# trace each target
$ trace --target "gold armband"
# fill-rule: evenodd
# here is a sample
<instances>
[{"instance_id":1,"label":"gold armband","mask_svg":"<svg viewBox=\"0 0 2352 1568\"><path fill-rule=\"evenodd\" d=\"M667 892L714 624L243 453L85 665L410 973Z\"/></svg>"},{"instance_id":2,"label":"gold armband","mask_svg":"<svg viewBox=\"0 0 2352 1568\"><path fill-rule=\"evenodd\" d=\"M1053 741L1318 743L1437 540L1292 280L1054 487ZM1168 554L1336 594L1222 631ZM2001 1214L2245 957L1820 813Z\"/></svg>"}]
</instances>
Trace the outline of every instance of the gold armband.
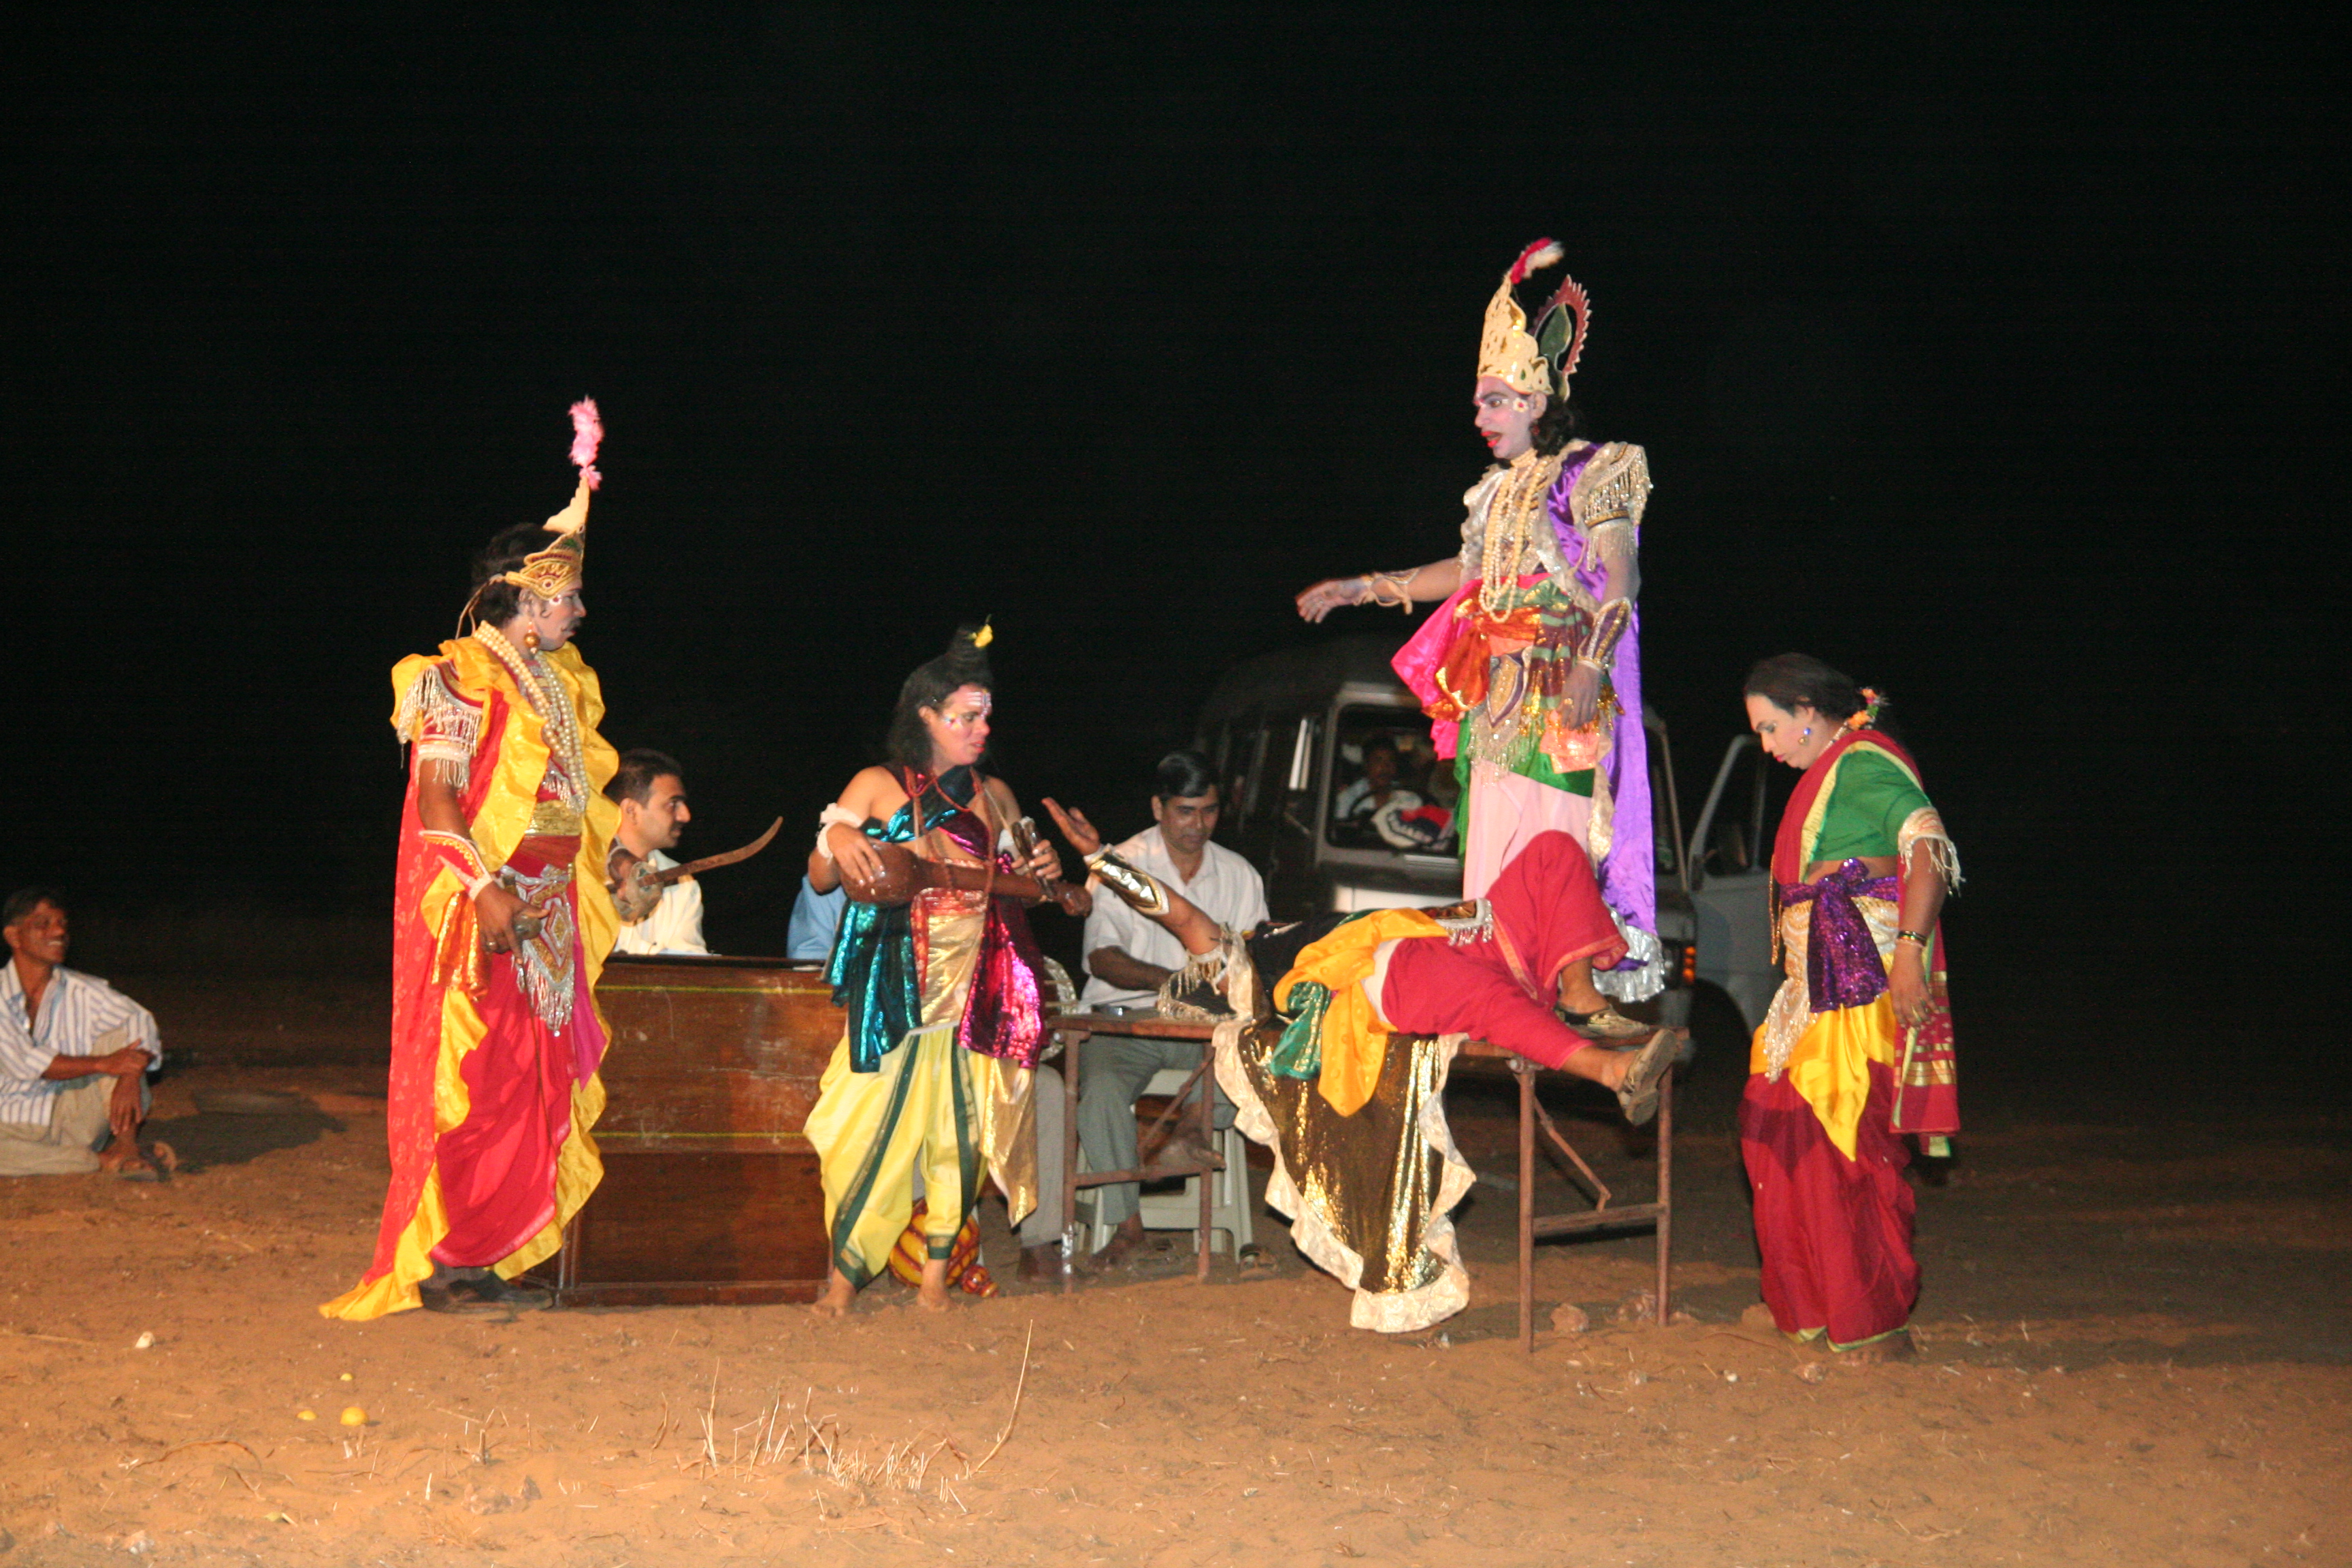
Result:
<instances>
[{"instance_id":1,"label":"gold armband","mask_svg":"<svg viewBox=\"0 0 2352 1568\"><path fill-rule=\"evenodd\" d=\"M1604 669L1608 667L1615 647L1630 626L1633 604L1627 599L1620 597L1607 601L1597 613L1592 628L1578 649L1577 658Z\"/></svg>"}]
</instances>

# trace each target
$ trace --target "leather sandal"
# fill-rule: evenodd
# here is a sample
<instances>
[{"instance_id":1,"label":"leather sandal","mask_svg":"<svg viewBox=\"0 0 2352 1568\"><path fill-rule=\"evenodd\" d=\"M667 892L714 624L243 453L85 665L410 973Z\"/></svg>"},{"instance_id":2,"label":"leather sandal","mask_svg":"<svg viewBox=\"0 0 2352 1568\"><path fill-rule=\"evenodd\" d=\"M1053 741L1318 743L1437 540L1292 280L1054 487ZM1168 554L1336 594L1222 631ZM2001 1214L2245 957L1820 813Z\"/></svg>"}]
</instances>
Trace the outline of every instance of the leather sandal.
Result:
<instances>
[{"instance_id":1,"label":"leather sandal","mask_svg":"<svg viewBox=\"0 0 2352 1568\"><path fill-rule=\"evenodd\" d=\"M454 1275L445 1279L429 1279L419 1286L419 1303L425 1310L461 1315L478 1315L541 1310L552 1306L552 1293L543 1288L513 1284L487 1270L478 1274Z\"/></svg>"},{"instance_id":2,"label":"leather sandal","mask_svg":"<svg viewBox=\"0 0 2352 1568\"><path fill-rule=\"evenodd\" d=\"M1683 1038L1675 1030L1660 1028L1638 1050L1617 1092L1621 1106L1631 1125L1643 1126L1654 1118L1657 1110L1659 1084L1676 1063Z\"/></svg>"}]
</instances>

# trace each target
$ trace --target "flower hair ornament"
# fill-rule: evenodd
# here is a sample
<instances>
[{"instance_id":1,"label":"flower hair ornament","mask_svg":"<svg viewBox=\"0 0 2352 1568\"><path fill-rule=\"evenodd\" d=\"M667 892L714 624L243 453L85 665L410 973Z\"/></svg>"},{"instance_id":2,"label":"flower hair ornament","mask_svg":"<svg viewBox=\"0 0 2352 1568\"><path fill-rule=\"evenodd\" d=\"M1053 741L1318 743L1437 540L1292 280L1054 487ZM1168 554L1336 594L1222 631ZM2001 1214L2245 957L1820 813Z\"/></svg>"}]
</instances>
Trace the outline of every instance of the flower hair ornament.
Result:
<instances>
[{"instance_id":1,"label":"flower hair ornament","mask_svg":"<svg viewBox=\"0 0 2352 1568\"><path fill-rule=\"evenodd\" d=\"M1864 707L1842 721L1841 729L1857 731L1874 726L1879 712L1885 700L1884 694L1875 689L1867 686L1858 689L1864 702Z\"/></svg>"},{"instance_id":2,"label":"flower hair ornament","mask_svg":"<svg viewBox=\"0 0 2352 1568\"><path fill-rule=\"evenodd\" d=\"M1588 331L1590 303L1582 286L1567 277L1538 312L1531 328L1514 291L1532 272L1556 266L1564 257L1559 242L1546 237L1526 247L1508 270L1486 307L1481 340L1477 375L1496 377L1520 394L1566 395L1569 379L1577 367Z\"/></svg>"},{"instance_id":3,"label":"flower hair ornament","mask_svg":"<svg viewBox=\"0 0 2352 1568\"><path fill-rule=\"evenodd\" d=\"M569 458L580 472L574 493L567 506L545 522L545 531L556 536L545 549L528 555L520 568L503 573L494 579L551 601L581 587L584 568L585 532L592 492L601 487L601 474L594 465L604 434L597 405L592 398L583 398L569 409L574 435ZM485 582L469 600L460 621L472 617L475 605L488 583Z\"/></svg>"}]
</instances>

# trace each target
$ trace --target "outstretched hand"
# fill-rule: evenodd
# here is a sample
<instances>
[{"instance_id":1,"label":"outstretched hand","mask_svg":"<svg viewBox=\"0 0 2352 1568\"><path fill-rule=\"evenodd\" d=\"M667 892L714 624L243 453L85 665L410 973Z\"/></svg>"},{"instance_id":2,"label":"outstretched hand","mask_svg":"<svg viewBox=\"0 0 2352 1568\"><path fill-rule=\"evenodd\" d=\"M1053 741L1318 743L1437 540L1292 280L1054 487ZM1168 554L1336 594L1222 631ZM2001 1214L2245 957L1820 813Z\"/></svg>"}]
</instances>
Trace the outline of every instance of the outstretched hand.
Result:
<instances>
[{"instance_id":1,"label":"outstretched hand","mask_svg":"<svg viewBox=\"0 0 2352 1568\"><path fill-rule=\"evenodd\" d=\"M1370 595L1370 584L1365 577L1357 576L1320 581L1297 595L1295 602L1301 617L1311 623L1319 623L1335 608L1363 604Z\"/></svg>"},{"instance_id":2,"label":"outstretched hand","mask_svg":"<svg viewBox=\"0 0 2352 1568\"><path fill-rule=\"evenodd\" d=\"M1075 810L1066 810L1051 797L1044 797L1043 803L1065 837L1082 858L1090 857L1102 847L1102 837L1083 814Z\"/></svg>"}]
</instances>

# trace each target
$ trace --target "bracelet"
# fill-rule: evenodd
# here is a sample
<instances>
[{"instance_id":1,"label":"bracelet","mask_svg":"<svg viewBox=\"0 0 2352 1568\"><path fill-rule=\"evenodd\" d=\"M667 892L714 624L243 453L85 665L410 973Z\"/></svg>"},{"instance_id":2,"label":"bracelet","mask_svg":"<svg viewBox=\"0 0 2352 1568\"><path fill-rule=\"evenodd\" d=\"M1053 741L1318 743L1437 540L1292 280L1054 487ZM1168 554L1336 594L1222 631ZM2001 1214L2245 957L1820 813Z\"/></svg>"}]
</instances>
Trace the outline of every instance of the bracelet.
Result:
<instances>
[{"instance_id":1,"label":"bracelet","mask_svg":"<svg viewBox=\"0 0 2352 1568\"><path fill-rule=\"evenodd\" d=\"M1895 939L1898 942L1908 942L1925 947L1929 944L1930 938L1928 934L1906 930L1898 930L1895 933Z\"/></svg>"},{"instance_id":2,"label":"bracelet","mask_svg":"<svg viewBox=\"0 0 2352 1568\"><path fill-rule=\"evenodd\" d=\"M1626 598L1611 599L1597 610L1591 631L1576 653L1578 658L1605 668L1615 646L1630 626L1633 605Z\"/></svg>"},{"instance_id":3,"label":"bracelet","mask_svg":"<svg viewBox=\"0 0 2352 1568\"><path fill-rule=\"evenodd\" d=\"M467 883L467 890L469 900L478 900L484 889L496 880L496 873L486 871Z\"/></svg>"},{"instance_id":4,"label":"bracelet","mask_svg":"<svg viewBox=\"0 0 2352 1568\"><path fill-rule=\"evenodd\" d=\"M1406 586L1416 573L1387 571L1365 574L1362 578L1370 602L1380 606L1393 606L1409 613L1413 604Z\"/></svg>"},{"instance_id":5,"label":"bracelet","mask_svg":"<svg viewBox=\"0 0 2352 1568\"><path fill-rule=\"evenodd\" d=\"M819 826L815 836L814 851L828 863L836 863L836 857L830 846L827 836L830 826L837 825L856 827L861 826L849 811L835 803L828 805L821 814Z\"/></svg>"}]
</instances>

